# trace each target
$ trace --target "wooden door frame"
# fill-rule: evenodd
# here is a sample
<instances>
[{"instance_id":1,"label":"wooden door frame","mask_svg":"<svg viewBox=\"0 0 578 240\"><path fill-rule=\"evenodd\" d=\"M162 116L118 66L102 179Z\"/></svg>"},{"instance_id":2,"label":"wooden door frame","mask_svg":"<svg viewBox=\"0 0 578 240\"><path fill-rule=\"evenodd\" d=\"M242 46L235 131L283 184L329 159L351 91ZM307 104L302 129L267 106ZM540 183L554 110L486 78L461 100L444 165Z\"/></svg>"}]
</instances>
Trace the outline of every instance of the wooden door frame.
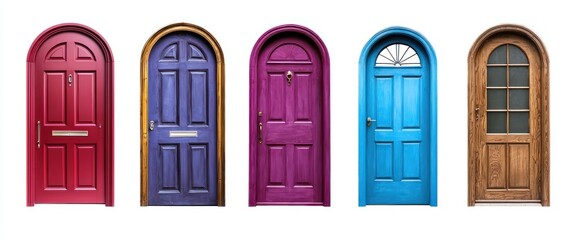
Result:
<instances>
[{"instance_id":1,"label":"wooden door frame","mask_svg":"<svg viewBox=\"0 0 578 240\"><path fill-rule=\"evenodd\" d=\"M57 34L65 32L76 32L84 35L96 42L102 51L104 58L104 76L105 86L104 93L105 97L104 102L105 115L104 148L104 182L105 206L114 206L114 87L114 61L112 53L108 44L104 38L95 30L85 25L74 23L65 23L50 27L44 31L35 39L30 48L27 58L27 206L34 206L35 202L35 169L36 155L35 157L36 143L36 128L35 120L38 117L35 112L36 104L35 85L36 77L36 57L41 46L51 37Z\"/></svg>"},{"instance_id":2,"label":"wooden door frame","mask_svg":"<svg viewBox=\"0 0 578 240\"><path fill-rule=\"evenodd\" d=\"M540 72L540 108L541 124L540 128L541 140L540 153L541 163L540 167L541 171L540 197L542 206L550 206L550 200L549 190L550 186L550 141L549 118L549 59L545 47L539 37L533 32L527 28L519 25L509 24L505 24L492 27L480 35L471 47L468 57L468 206L474 206L476 198L476 146L479 146L480 137L475 128L476 122L475 115L476 101L476 76L475 72L480 70L480 66L476 66L476 59L480 51L491 38L504 33L517 35L528 40L536 48L541 66Z\"/></svg>"},{"instance_id":3,"label":"wooden door frame","mask_svg":"<svg viewBox=\"0 0 578 240\"><path fill-rule=\"evenodd\" d=\"M326 46L318 35L311 30L303 26L291 24L277 26L264 33L257 41L253 48L250 59L250 93L249 144L249 206L257 206L257 152L258 144L256 136L258 135L257 125L258 121L257 116L258 98L257 94L258 80L258 59L265 45L272 39L280 35L288 33L298 35L312 42L318 52L320 57L322 70L321 74L322 94L322 138L323 184L323 206L330 206L330 68L329 55Z\"/></svg>"},{"instance_id":4,"label":"wooden door frame","mask_svg":"<svg viewBox=\"0 0 578 240\"><path fill-rule=\"evenodd\" d=\"M150 37L143 47L141 58L141 121L140 125L141 129L141 206L148 206L148 72L148 62L150 54L154 46L160 39L168 34L175 32L187 32L201 37L209 43L215 55L216 65L216 84L217 101L216 105L217 121L217 206L225 206L225 100L224 102L225 94L225 65L223 52L219 44L212 34L203 28L193 24L181 22L168 25L159 30Z\"/></svg>"},{"instance_id":5,"label":"wooden door frame","mask_svg":"<svg viewBox=\"0 0 578 240\"><path fill-rule=\"evenodd\" d=\"M358 202L359 206L367 206L366 196L367 192L366 178L366 133L367 129L366 120L367 116L366 109L366 73L368 56L375 48L379 44L388 38L400 38L415 41L421 45L425 51L430 67L429 71L430 97L429 101L430 113L430 117L429 121L431 134L430 135L430 150L429 154L430 158L430 206L437 206L437 62L436 55L429 41L422 35L416 31L405 27L390 27L375 34L366 44L362 50L359 61L359 90L358 123L358 151L359 157L358 162L358 170L359 186L358 184L359 197Z\"/></svg>"}]
</instances>

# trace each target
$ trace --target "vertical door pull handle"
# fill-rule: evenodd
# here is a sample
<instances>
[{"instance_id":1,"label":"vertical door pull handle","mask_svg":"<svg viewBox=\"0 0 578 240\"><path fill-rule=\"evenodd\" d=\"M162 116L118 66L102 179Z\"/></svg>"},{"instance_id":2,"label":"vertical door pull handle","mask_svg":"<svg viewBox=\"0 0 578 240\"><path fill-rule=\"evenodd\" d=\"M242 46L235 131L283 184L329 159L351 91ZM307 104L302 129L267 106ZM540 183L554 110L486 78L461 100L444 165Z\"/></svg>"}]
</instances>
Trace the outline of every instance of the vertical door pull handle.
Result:
<instances>
[{"instance_id":1,"label":"vertical door pull handle","mask_svg":"<svg viewBox=\"0 0 578 240\"><path fill-rule=\"evenodd\" d=\"M258 140L261 145L262 142L262 134L263 126L262 122L259 122L259 133Z\"/></svg>"},{"instance_id":2,"label":"vertical door pull handle","mask_svg":"<svg viewBox=\"0 0 578 240\"><path fill-rule=\"evenodd\" d=\"M41 132L40 125L40 121L37 121L37 148L40 148L40 141L41 135L40 130Z\"/></svg>"}]
</instances>

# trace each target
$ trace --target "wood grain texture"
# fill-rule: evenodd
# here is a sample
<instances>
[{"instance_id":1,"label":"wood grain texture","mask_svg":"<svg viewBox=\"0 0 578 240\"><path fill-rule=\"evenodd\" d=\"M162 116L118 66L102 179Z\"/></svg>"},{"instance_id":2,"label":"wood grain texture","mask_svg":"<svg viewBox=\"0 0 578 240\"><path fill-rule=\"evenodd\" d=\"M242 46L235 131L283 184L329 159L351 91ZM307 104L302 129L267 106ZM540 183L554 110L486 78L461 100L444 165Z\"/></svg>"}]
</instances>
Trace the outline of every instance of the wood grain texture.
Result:
<instances>
[{"instance_id":1,"label":"wood grain texture","mask_svg":"<svg viewBox=\"0 0 578 240\"><path fill-rule=\"evenodd\" d=\"M79 34L92 41L94 45L88 48L86 46L82 47L81 51L71 51L79 55L69 56L65 56L64 52L52 52L48 59L59 58L73 60L79 59L84 60L95 60L94 52L89 52L97 50L101 56L99 57L102 62L103 67L99 72L102 79L103 100L99 106L103 113L98 116L99 120L99 126L98 131L103 140L101 155L104 161L102 168L104 175L103 183L101 188L104 192L104 202L106 206L114 206L114 123L114 73L114 61L110 48L102 36L92 29L84 25L67 23L54 26L46 30L37 37L30 48L27 59L27 150L27 206L33 206L36 201L35 189L39 186L33 182L37 181L35 174L37 166L36 141L37 136L36 125L42 116L36 109L41 106L35 103L36 98L43 96L36 93L40 90L34 86L38 78L35 74L41 68L35 62L42 46L56 35L71 33ZM94 131L92 135L97 134Z\"/></svg>"},{"instance_id":2,"label":"wood grain texture","mask_svg":"<svg viewBox=\"0 0 578 240\"><path fill-rule=\"evenodd\" d=\"M225 206L225 127L224 123L225 119L225 104L224 100L225 94L225 70L225 65L223 53L219 44L213 36L206 30L199 26L187 23L176 23L167 26L161 29L151 36L144 45L141 57L141 126L141 206L148 206L148 122L148 60L153 46L164 36L170 33L179 31L190 32L194 33L204 38L211 46L215 54L216 63L217 93L217 189L217 206Z\"/></svg>"},{"instance_id":3,"label":"wood grain texture","mask_svg":"<svg viewBox=\"0 0 578 240\"><path fill-rule=\"evenodd\" d=\"M471 48L468 59L468 205L473 206L476 201L541 201L542 206L549 206L549 105L548 98L549 94L548 57L543 44L535 34L522 26L512 25L499 25L488 30L481 35ZM498 46L504 44L511 44L517 46L523 50L529 59L530 77L530 104L529 134L487 134L486 97L486 62L490 53ZM488 149L488 144L505 144L507 149L506 160L506 187L501 190L487 188L490 186L495 187L502 184L493 183L488 185L484 184L488 175L492 173L492 165L483 163L488 159L502 150Z\"/></svg>"}]
</instances>

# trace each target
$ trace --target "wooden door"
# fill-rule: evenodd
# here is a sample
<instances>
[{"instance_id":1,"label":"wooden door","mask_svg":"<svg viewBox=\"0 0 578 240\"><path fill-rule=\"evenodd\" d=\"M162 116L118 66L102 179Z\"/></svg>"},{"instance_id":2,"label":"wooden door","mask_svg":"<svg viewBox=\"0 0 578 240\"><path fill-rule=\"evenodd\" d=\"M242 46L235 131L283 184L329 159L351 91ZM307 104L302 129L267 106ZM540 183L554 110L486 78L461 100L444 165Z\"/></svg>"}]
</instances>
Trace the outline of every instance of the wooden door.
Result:
<instances>
[{"instance_id":1,"label":"wooden door","mask_svg":"<svg viewBox=\"0 0 578 240\"><path fill-rule=\"evenodd\" d=\"M105 178L112 175L111 159L105 162L112 150L106 142L110 143L111 139L106 137L112 130L111 109L104 106L113 100L107 98L112 94L106 89L111 83L109 68L105 54L102 48L102 42L81 31L60 31L47 37L40 36L33 46L31 52L33 60L29 66L30 74L30 102L32 106L30 118L34 135L29 142L36 141L30 146L34 159L28 167L33 175L30 183L34 192L29 192L29 205L36 203L106 203L112 205L111 195L107 201L106 190L111 191L112 183L105 184ZM79 27L75 25L69 28Z\"/></svg>"},{"instance_id":2,"label":"wooden door","mask_svg":"<svg viewBox=\"0 0 578 240\"><path fill-rule=\"evenodd\" d=\"M191 32L173 32L162 37L153 47L148 62L148 129L149 133L148 156L148 205L217 205L217 156L216 71L215 55L209 43L201 37Z\"/></svg>"},{"instance_id":3,"label":"wooden door","mask_svg":"<svg viewBox=\"0 0 578 240\"><path fill-rule=\"evenodd\" d=\"M501 33L486 39L471 60L476 69L471 73L472 81L470 101L474 106L470 108L471 125L469 130L473 132L470 153L474 156L475 191L472 192L474 199L470 199L470 203L507 202L543 203L543 180L544 143L543 137L545 111L544 98L543 57L534 43L526 37L512 33Z\"/></svg>"},{"instance_id":4,"label":"wooden door","mask_svg":"<svg viewBox=\"0 0 578 240\"><path fill-rule=\"evenodd\" d=\"M376 46L369 56L373 61L368 62L366 69L366 112L367 116L365 120L366 128L366 164L367 204L429 204L430 182L430 146L429 142L430 128L430 112L429 103L430 99L429 64L424 50L418 45L411 41L390 41L381 42L380 46Z\"/></svg>"},{"instance_id":5,"label":"wooden door","mask_svg":"<svg viewBox=\"0 0 578 240\"><path fill-rule=\"evenodd\" d=\"M326 202L324 181L328 170L324 161L325 150L324 141L324 127L326 123L323 118L324 109L323 79L324 71L319 51L310 39L298 34L286 34L269 40L261 49L257 57L256 74L257 78L256 103L252 112L256 114L257 131L251 137L257 140L256 147L256 168L251 173L256 179L255 193L256 197L256 204L263 205L293 204L310 205L321 205Z\"/></svg>"}]
</instances>

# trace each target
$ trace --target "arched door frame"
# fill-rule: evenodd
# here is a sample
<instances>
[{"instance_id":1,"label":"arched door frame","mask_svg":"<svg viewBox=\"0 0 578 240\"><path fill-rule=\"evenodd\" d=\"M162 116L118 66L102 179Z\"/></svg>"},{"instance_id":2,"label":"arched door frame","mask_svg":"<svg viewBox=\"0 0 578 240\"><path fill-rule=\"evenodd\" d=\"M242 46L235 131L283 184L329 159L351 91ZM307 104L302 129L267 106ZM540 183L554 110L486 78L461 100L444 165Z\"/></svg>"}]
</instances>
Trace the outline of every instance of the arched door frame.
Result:
<instances>
[{"instance_id":1,"label":"arched door frame","mask_svg":"<svg viewBox=\"0 0 578 240\"><path fill-rule=\"evenodd\" d=\"M398 38L407 39L419 43L424 50L430 67L429 71L430 97L429 101L431 114L429 121L431 134L430 135L430 206L437 206L437 62L435 53L430 43L419 33L411 29L403 27L392 27L383 30L374 35L366 44L361 53L359 63L359 82L358 131L359 137L358 141L359 163L358 169L359 173L359 206L366 206L366 201L367 187L365 178L366 174L366 122L367 115L366 110L366 74L367 64L375 64L368 61L368 57L378 44L389 38Z\"/></svg>"},{"instance_id":2,"label":"arched door frame","mask_svg":"<svg viewBox=\"0 0 578 240\"><path fill-rule=\"evenodd\" d=\"M27 161L27 206L34 206L35 200L35 163L36 157L34 153L36 145L35 141L36 137L35 119L37 118L35 111L36 106L35 85L36 57L39 49L49 38L60 33L67 32L76 32L85 35L96 42L102 51L104 56L105 104L104 109L106 115L105 118L104 154L105 196L105 206L114 206L114 87L114 61L112 53L108 44L104 38L97 32L93 29L85 25L74 23L64 23L48 28L35 39L30 48L27 58Z\"/></svg>"},{"instance_id":3,"label":"arched door frame","mask_svg":"<svg viewBox=\"0 0 578 240\"><path fill-rule=\"evenodd\" d=\"M225 135L225 104L224 99L225 90L224 86L225 82L225 64L222 50L218 42L208 31L201 27L193 24L185 23L176 23L167 26L159 30L149 38L143 48L141 58L141 206L148 206L148 62L151 51L157 42L166 35L175 32L189 32L199 36L206 40L210 45L215 54L216 64L217 98L217 189L217 205L221 207L225 205Z\"/></svg>"},{"instance_id":4,"label":"arched door frame","mask_svg":"<svg viewBox=\"0 0 578 240\"><path fill-rule=\"evenodd\" d=\"M475 147L479 138L478 134L475 130L476 119L475 114L476 105L475 101L476 83L476 58L488 40L501 34L514 34L526 39L531 42L538 52L541 67L540 72L540 108L541 124L540 128L541 142L540 150L541 164L541 180L540 189L541 204L548 207L550 203L549 189L550 185L550 164L549 107L549 58L544 45L538 36L528 28L519 25L509 24L504 24L490 28L480 35L474 43L470 50L468 57L468 206L475 206L476 183L476 151Z\"/></svg>"},{"instance_id":5,"label":"arched door frame","mask_svg":"<svg viewBox=\"0 0 578 240\"><path fill-rule=\"evenodd\" d=\"M258 97L257 99L258 74L257 70L259 56L267 42L271 39L278 36L289 33L302 35L306 39L312 42L319 54L323 70L321 74L322 88L322 123L323 165L323 206L330 206L330 80L330 70L329 55L325 45L319 36L311 30L303 26L290 24L275 27L264 33L257 41L252 51L250 59L250 108L249 127L250 133L249 168L250 172L249 177L249 206L256 206L257 200L257 149L258 145L257 140L254 136L258 135L257 124L257 115Z\"/></svg>"}]
</instances>

